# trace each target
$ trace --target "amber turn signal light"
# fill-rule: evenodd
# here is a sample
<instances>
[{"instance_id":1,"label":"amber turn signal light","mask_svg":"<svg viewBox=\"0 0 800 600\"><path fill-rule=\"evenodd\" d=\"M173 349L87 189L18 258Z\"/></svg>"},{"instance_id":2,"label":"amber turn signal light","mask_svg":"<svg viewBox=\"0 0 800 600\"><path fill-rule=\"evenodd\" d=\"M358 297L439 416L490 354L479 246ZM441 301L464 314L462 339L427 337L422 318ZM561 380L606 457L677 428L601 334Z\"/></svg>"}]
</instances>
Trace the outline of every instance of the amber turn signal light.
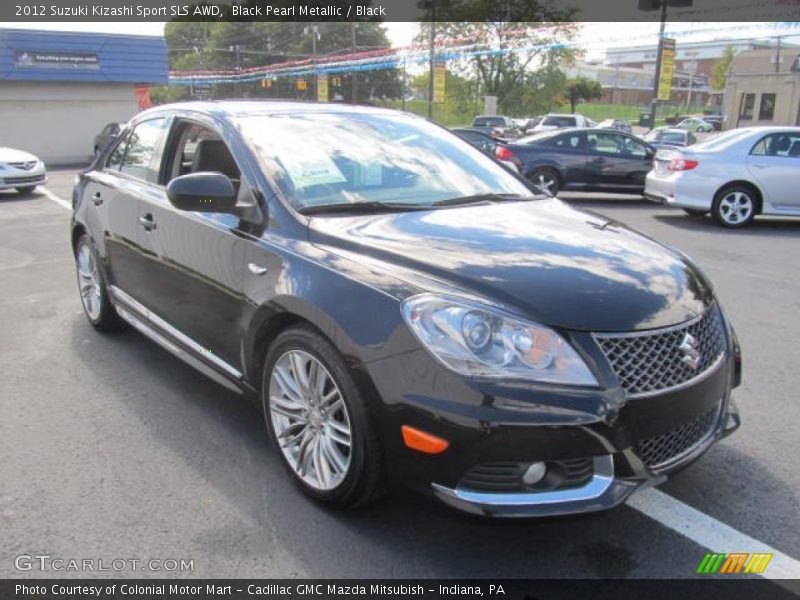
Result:
<instances>
[{"instance_id":1,"label":"amber turn signal light","mask_svg":"<svg viewBox=\"0 0 800 600\"><path fill-rule=\"evenodd\" d=\"M405 445L410 448L422 452L430 454L437 454L442 452L447 449L449 445L448 441L433 435L403 424L401 431Z\"/></svg>"}]
</instances>

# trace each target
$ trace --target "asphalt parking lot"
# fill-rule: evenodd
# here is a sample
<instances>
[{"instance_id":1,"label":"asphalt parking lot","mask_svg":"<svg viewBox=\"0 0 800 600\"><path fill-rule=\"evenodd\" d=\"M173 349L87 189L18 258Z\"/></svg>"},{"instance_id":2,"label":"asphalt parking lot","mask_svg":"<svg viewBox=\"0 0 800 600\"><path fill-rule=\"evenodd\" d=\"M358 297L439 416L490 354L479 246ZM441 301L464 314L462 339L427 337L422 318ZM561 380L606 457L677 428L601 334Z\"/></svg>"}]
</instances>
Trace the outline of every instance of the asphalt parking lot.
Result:
<instances>
[{"instance_id":1,"label":"asphalt parking lot","mask_svg":"<svg viewBox=\"0 0 800 600\"><path fill-rule=\"evenodd\" d=\"M766 545L782 554L784 569L797 569L800 547L797 525L800 515L800 403L798 399L800 279L798 275L800 220L759 219L747 230L727 232L707 218L698 219L631 197L564 195L568 203L612 217L690 254L709 275L742 343L744 355L744 384L734 393L743 419L742 428L657 491L645 491L640 502L604 514L539 521L497 522L466 517L425 501L393 497L360 512L334 513L307 500L291 485L268 442L259 410L208 380L135 331L103 336L92 331L81 311L69 246L69 213L56 199L69 199L74 170L51 171L48 189L26 196L0 192L0 457L0 577L75 575L80 574L15 570L14 557L24 553L67 558L193 559L195 571L166 574L191 577L352 577L433 578L692 577L707 549L704 540L729 547L710 547L717 552L749 552ZM124 572L111 575L164 576L166 572Z\"/></svg>"}]
</instances>

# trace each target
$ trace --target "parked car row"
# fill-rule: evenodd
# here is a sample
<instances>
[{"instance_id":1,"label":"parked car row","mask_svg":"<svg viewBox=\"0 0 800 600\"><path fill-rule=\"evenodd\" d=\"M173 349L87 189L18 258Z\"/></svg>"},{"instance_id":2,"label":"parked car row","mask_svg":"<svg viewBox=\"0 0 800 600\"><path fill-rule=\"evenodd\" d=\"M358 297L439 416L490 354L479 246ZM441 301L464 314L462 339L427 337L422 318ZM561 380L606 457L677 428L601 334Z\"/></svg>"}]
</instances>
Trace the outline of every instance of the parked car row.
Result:
<instances>
[{"instance_id":1,"label":"parked car row","mask_svg":"<svg viewBox=\"0 0 800 600\"><path fill-rule=\"evenodd\" d=\"M526 179L548 195L554 195L561 191L574 191L640 194L651 200L680 208L692 216L711 214L720 225L732 228L746 226L757 214L800 216L800 198L794 186L800 172L800 128L779 128L757 127L732 130L698 144L695 134L687 129L663 127L652 130L642 139L615 128L597 128L583 127L551 130L503 142L486 137L482 142L468 141L516 170ZM458 130L458 134L467 139L467 130Z\"/></svg>"}]
</instances>

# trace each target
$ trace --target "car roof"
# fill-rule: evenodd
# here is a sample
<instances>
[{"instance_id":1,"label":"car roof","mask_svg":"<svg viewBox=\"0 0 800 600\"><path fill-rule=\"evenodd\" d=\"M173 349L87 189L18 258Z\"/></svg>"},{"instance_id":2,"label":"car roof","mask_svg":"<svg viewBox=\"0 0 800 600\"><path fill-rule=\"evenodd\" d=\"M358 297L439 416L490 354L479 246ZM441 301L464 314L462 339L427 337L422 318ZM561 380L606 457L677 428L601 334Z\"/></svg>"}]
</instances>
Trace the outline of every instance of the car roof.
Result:
<instances>
[{"instance_id":1,"label":"car roof","mask_svg":"<svg viewBox=\"0 0 800 600\"><path fill-rule=\"evenodd\" d=\"M544 117L574 117L583 116L581 115L575 114L561 113L549 113Z\"/></svg>"}]
</instances>

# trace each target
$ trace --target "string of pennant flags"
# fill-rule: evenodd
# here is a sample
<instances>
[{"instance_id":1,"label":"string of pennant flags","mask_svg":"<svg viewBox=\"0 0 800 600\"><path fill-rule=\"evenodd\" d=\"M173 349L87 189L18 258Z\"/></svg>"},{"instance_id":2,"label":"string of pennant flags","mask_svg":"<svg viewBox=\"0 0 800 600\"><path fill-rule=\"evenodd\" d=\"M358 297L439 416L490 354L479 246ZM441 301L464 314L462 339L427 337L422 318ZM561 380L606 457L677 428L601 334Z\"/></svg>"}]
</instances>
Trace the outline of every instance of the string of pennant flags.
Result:
<instances>
[{"instance_id":1,"label":"string of pennant flags","mask_svg":"<svg viewBox=\"0 0 800 600\"><path fill-rule=\"evenodd\" d=\"M229 69L185 71L170 71L169 85L194 85L200 82L214 84L261 81L263 87L270 88L273 82L281 78L304 78L326 75L334 87L338 86L333 77L349 73L398 68L426 63L431 59L429 46L425 44L413 44L404 47L362 51L294 60L236 70ZM480 56L496 56L519 52L526 52L581 47L581 42L571 41L525 44L524 39L547 33L553 33L555 25L533 28L524 28L504 31L497 39L487 41L485 37L442 38L434 46L434 60L438 62L452 61ZM732 41L745 38L719 37L752 30L752 25L736 25L722 28L715 26L669 31L669 37L678 38L706 34L711 34L721 41ZM652 41L652 34L640 34L631 36L619 37L615 36L599 38L584 49L602 48L619 42ZM796 31L800 34L800 22L776 22L764 27L777 32ZM514 46L503 45L509 40L515 40Z\"/></svg>"}]
</instances>

